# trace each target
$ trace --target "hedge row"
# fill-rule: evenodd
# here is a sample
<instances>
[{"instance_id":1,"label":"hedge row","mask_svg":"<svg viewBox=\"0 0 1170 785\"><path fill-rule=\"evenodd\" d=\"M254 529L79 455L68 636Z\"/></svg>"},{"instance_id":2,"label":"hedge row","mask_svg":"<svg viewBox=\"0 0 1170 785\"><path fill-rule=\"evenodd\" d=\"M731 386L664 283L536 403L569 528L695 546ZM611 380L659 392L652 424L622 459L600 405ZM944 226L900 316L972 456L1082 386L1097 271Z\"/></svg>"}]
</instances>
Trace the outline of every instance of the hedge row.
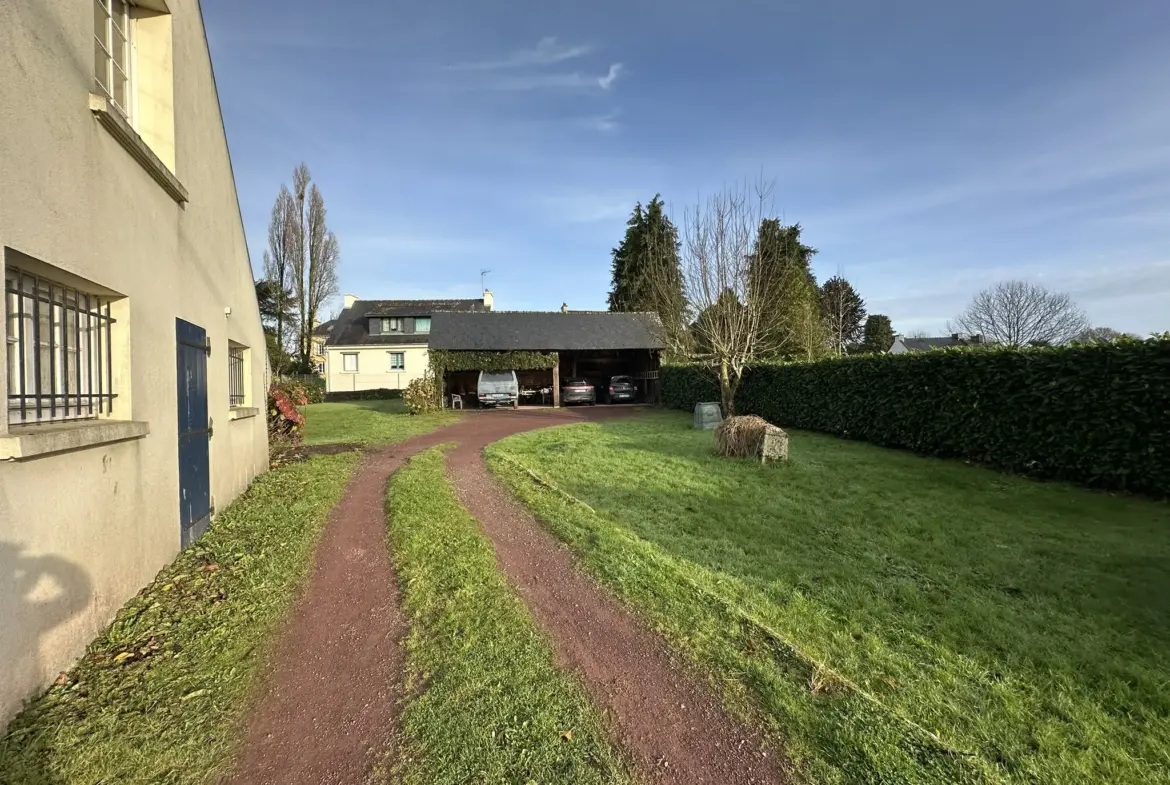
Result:
<instances>
[{"instance_id":1,"label":"hedge row","mask_svg":"<svg viewBox=\"0 0 1170 785\"><path fill-rule=\"evenodd\" d=\"M402 390L396 389L379 388L355 391L345 391L329 392L324 395L325 402L342 402L372 400L385 400L398 399L402 397Z\"/></svg>"},{"instance_id":2,"label":"hedge row","mask_svg":"<svg viewBox=\"0 0 1170 785\"><path fill-rule=\"evenodd\" d=\"M747 373L736 399L736 412L757 414L779 425L822 431L935 456L964 459L1005 470L1163 497L1170 496L1170 340L1165 339L1043 349L958 349L916 354L861 356L801 364L763 364ZM671 366L663 369L663 400L668 407L690 410L698 401L719 401L715 379L692 366Z\"/></svg>"}]
</instances>

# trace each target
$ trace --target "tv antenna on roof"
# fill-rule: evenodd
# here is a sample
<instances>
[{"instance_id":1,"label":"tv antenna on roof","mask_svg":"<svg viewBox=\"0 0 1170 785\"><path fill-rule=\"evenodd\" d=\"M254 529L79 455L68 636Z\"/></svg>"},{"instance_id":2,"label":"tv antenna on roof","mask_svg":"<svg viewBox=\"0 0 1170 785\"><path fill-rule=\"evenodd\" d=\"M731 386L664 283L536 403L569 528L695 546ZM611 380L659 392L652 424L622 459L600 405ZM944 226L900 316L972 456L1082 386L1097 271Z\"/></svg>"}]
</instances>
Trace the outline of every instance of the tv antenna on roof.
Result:
<instances>
[{"instance_id":1,"label":"tv antenna on roof","mask_svg":"<svg viewBox=\"0 0 1170 785\"><path fill-rule=\"evenodd\" d=\"M481 290L486 290L486 276L492 272L488 269L480 269L481 283Z\"/></svg>"}]
</instances>

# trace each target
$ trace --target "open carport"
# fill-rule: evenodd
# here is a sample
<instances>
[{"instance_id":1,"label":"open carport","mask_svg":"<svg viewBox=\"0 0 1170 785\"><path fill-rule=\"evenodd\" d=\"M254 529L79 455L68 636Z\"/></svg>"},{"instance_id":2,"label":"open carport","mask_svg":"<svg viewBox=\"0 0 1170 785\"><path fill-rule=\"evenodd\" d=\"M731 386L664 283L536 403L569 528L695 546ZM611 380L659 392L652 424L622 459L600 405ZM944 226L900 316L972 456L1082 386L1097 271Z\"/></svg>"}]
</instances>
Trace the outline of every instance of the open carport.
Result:
<instances>
[{"instance_id":1,"label":"open carport","mask_svg":"<svg viewBox=\"0 0 1170 785\"><path fill-rule=\"evenodd\" d=\"M662 348L661 323L654 313L571 312L450 312L433 314L429 345L433 366L440 375L444 395L474 393L480 370L517 370L524 403L550 403L559 407L561 380L580 376L598 385L606 384L610 377L622 375L635 379L641 401L659 401L659 367Z\"/></svg>"}]
</instances>

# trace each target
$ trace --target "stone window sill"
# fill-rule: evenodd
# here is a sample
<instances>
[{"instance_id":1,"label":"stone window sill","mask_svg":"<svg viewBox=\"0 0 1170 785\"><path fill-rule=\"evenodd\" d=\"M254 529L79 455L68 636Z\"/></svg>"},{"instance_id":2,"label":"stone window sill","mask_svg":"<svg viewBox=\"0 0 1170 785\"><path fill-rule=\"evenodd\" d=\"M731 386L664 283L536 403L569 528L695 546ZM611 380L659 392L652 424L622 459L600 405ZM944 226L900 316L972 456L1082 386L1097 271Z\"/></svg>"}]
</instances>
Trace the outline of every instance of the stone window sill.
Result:
<instances>
[{"instance_id":1,"label":"stone window sill","mask_svg":"<svg viewBox=\"0 0 1170 785\"><path fill-rule=\"evenodd\" d=\"M14 426L6 435L0 435L0 460L25 460L47 455L77 450L145 437L150 431L148 423L135 421L92 420L33 425Z\"/></svg>"},{"instance_id":2,"label":"stone window sill","mask_svg":"<svg viewBox=\"0 0 1170 785\"><path fill-rule=\"evenodd\" d=\"M230 419L233 421L255 417L260 414L260 409L256 407L235 406L230 409Z\"/></svg>"},{"instance_id":3,"label":"stone window sill","mask_svg":"<svg viewBox=\"0 0 1170 785\"><path fill-rule=\"evenodd\" d=\"M172 172L155 154L141 137L118 111L112 107L106 97L90 93L89 106L96 119L158 183L169 196L181 205L189 201L187 190Z\"/></svg>"}]
</instances>

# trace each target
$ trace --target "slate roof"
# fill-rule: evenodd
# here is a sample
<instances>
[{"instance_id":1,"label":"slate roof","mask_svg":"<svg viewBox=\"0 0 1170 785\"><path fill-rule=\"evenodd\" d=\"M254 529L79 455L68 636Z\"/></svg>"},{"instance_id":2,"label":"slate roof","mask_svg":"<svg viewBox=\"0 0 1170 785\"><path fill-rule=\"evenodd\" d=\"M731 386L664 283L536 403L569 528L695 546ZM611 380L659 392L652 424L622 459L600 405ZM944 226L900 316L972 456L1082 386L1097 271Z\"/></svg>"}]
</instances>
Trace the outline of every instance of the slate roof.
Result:
<instances>
[{"instance_id":1,"label":"slate roof","mask_svg":"<svg viewBox=\"0 0 1170 785\"><path fill-rule=\"evenodd\" d=\"M394 345L428 344L429 335L424 333L395 335L370 335L368 320L374 317L402 317L429 316L439 311L481 311L486 309L482 299L449 300L358 300L342 312L327 341L327 346Z\"/></svg>"},{"instance_id":2,"label":"slate roof","mask_svg":"<svg viewBox=\"0 0 1170 785\"><path fill-rule=\"evenodd\" d=\"M329 320L320 324L313 330L312 334L318 337L325 336L327 337L330 333L334 325L339 321L335 319L333 320Z\"/></svg>"},{"instance_id":3,"label":"slate roof","mask_svg":"<svg viewBox=\"0 0 1170 785\"><path fill-rule=\"evenodd\" d=\"M662 349L661 324L657 315L650 313L571 312L493 312L472 313L436 312L432 318L429 346L434 349L464 351L496 351L513 350L546 351L643 349Z\"/></svg>"},{"instance_id":4,"label":"slate roof","mask_svg":"<svg viewBox=\"0 0 1170 785\"><path fill-rule=\"evenodd\" d=\"M943 337L903 338L902 342L906 349L913 351L918 351L967 345L966 341L948 336Z\"/></svg>"}]
</instances>

